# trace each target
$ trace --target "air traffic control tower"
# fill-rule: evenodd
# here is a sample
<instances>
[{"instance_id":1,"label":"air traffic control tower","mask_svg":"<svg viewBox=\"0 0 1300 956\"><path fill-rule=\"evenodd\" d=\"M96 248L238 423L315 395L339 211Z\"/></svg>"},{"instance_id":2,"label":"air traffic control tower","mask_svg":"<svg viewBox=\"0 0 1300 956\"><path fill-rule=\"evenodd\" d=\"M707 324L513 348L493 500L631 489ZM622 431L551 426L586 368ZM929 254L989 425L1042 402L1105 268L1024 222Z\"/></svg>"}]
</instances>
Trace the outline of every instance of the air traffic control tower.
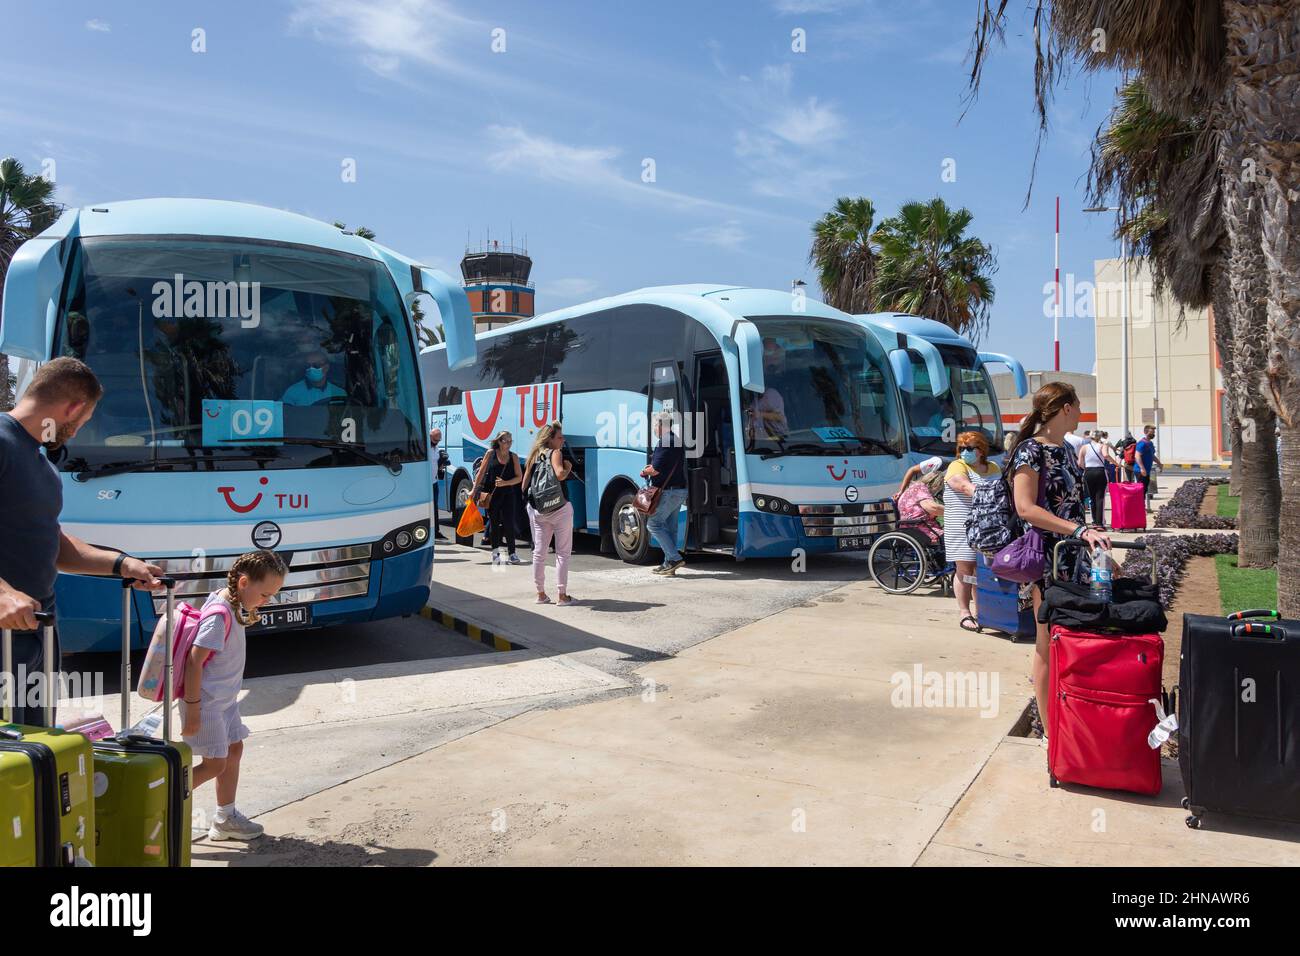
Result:
<instances>
[{"instance_id":1,"label":"air traffic control tower","mask_svg":"<svg viewBox=\"0 0 1300 956\"><path fill-rule=\"evenodd\" d=\"M486 240L478 248L468 247L461 263L464 285L474 317L476 333L534 316L534 288L529 279L533 263L525 248L503 244L495 240Z\"/></svg>"}]
</instances>

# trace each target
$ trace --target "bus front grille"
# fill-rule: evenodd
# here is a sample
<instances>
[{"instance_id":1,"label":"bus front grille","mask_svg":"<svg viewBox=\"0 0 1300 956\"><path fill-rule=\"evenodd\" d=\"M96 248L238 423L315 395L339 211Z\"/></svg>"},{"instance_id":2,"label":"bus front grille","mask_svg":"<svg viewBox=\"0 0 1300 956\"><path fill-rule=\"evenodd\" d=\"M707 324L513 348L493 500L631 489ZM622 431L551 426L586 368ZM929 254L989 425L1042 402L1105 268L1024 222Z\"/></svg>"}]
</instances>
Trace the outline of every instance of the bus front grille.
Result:
<instances>
[{"instance_id":1,"label":"bus front grille","mask_svg":"<svg viewBox=\"0 0 1300 956\"><path fill-rule=\"evenodd\" d=\"M282 555L290 568L281 590L266 606L304 604L360 596L369 592L371 544L307 550ZM201 605L208 595L227 584L226 574L238 554L152 559L167 575L177 579L176 600ZM166 605L165 596L153 594L155 614L164 614Z\"/></svg>"}]
</instances>

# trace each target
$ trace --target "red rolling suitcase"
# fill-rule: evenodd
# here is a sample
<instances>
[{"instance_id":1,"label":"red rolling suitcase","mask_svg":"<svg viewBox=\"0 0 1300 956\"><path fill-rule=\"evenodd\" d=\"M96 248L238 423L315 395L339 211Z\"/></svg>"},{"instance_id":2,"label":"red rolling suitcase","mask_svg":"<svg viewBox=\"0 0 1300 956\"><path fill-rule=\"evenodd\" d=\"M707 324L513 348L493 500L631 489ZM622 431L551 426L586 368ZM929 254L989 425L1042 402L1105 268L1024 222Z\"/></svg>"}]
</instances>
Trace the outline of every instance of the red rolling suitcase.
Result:
<instances>
[{"instance_id":1,"label":"red rolling suitcase","mask_svg":"<svg viewBox=\"0 0 1300 956\"><path fill-rule=\"evenodd\" d=\"M1143 485L1138 482L1126 482L1122 483L1109 483L1108 488L1111 507L1111 515L1110 526L1116 530L1144 530L1146 526L1146 509Z\"/></svg>"},{"instance_id":2,"label":"red rolling suitcase","mask_svg":"<svg viewBox=\"0 0 1300 956\"><path fill-rule=\"evenodd\" d=\"M1147 737L1160 721L1155 702L1162 702L1163 637L1156 633L1137 634L1106 631L1086 631L1060 625L1050 626L1050 694L1047 725L1049 773L1053 787L1061 782L1154 795L1161 790L1160 749L1151 747ZM1053 573L1061 546L1060 542L1053 556Z\"/></svg>"}]
</instances>

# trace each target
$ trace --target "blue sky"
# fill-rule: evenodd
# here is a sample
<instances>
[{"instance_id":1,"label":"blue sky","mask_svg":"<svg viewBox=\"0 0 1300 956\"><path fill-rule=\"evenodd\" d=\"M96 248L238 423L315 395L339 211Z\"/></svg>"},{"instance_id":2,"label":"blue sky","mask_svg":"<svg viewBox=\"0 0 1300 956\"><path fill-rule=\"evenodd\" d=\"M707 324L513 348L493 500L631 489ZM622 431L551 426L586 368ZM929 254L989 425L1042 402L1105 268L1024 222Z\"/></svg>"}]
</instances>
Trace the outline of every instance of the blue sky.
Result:
<instances>
[{"instance_id":1,"label":"blue sky","mask_svg":"<svg viewBox=\"0 0 1300 956\"><path fill-rule=\"evenodd\" d=\"M1051 367L1051 318L1044 318L1043 284L1052 278L1053 199L1062 196L1062 271L1091 281L1094 258L1116 255L1111 216L1081 214L1090 139L1110 106L1116 76L1074 74L1057 94L1028 209L1023 207L1037 131L1031 91L1032 51L1025 25L1016 19L988 67L980 97L960 123L969 69L966 58L977 5L969 0L763 0L700 3L466 2L459 0L230 0L219 4L7 3L4 48L8 97L0 106L0 154L14 154L37 173L52 158L60 200L73 205L154 196L194 196L254 202L371 228L391 247L454 273L468 237L528 238L541 311L651 284L711 281L780 288L801 277L817 295L807 256L810 225L841 195L867 195L882 219L907 200L939 196L974 213L972 231L994 247L999 262L989 348L1015 353L1028 367ZM1089 318L1062 319L1063 368L1092 371L1093 329ZM791 51L795 29L806 31L806 52ZM342 163L356 160L356 182L343 182ZM194 29L205 31L206 53L192 51ZM654 160L655 182L641 181L645 159ZM948 159L955 161L956 181L941 177ZM497 30L504 31L504 53L491 49Z\"/></svg>"}]
</instances>

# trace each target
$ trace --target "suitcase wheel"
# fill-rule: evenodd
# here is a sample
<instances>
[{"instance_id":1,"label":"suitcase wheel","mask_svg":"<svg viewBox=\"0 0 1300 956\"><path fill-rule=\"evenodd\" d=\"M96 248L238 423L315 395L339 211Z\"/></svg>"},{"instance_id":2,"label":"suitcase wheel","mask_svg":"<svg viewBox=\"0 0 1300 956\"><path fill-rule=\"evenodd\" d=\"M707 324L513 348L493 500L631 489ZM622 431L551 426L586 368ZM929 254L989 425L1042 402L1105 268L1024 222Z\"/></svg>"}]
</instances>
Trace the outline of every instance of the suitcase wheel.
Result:
<instances>
[{"instance_id":1,"label":"suitcase wheel","mask_svg":"<svg viewBox=\"0 0 1300 956\"><path fill-rule=\"evenodd\" d=\"M1196 815L1190 815L1184 820L1187 826L1192 829L1201 829L1201 817Z\"/></svg>"},{"instance_id":2,"label":"suitcase wheel","mask_svg":"<svg viewBox=\"0 0 1300 956\"><path fill-rule=\"evenodd\" d=\"M1181 801L1181 805L1184 810L1191 810L1190 799L1186 795Z\"/></svg>"},{"instance_id":3,"label":"suitcase wheel","mask_svg":"<svg viewBox=\"0 0 1300 956\"><path fill-rule=\"evenodd\" d=\"M1055 776L1051 774L1049 774L1050 787L1055 788L1059 788L1059 782Z\"/></svg>"}]
</instances>

